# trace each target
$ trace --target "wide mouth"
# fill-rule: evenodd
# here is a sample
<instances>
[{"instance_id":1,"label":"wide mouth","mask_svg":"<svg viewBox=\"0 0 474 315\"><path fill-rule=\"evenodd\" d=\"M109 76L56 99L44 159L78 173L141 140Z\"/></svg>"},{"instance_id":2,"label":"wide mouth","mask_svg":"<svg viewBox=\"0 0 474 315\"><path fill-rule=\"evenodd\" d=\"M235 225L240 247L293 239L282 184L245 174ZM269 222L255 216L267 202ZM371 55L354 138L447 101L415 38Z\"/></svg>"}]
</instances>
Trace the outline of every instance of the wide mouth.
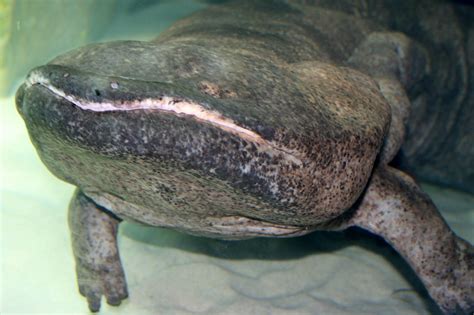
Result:
<instances>
[{"instance_id":1,"label":"wide mouth","mask_svg":"<svg viewBox=\"0 0 474 315\"><path fill-rule=\"evenodd\" d=\"M96 112L124 111L137 110L155 110L167 112L179 115L188 115L194 118L213 125L231 132L238 133L259 142L263 140L259 135L252 131L237 125L235 122L216 111L207 109L196 102L179 97L168 96L161 94L155 96L129 95L125 98L116 97L116 98L105 97L105 93L97 88L93 91L97 95L97 100L92 100L78 94L74 94L67 91L63 86L68 86L69 77L73 83L72 74L66 69L60 69L64 72L62 76L65 82L62 85L54 84L51 79L52 74L46 75L44 66L31 71L26 80L25 84L27 88L34 85L41 85L55 95L68 101L81 109ZM127 78L111 77L109 81L109 89L119 92L125 81L131 81ZM143 81L142 82L149 85L157 82ZM133 80L136 82L140 80Z\"/></svg>"},{"instance_id":2,"label":"wide mouth","mask_svg":"<svg viewBox=\"0 0 474 315\"><path fill-rule=\"evenodd\" d=\"M55 98L68 103L81 110L90 114L96 113L105 114L109 113L113 114L129 112L143 112L142 116L148 113L165 114L192 120L199 124L212 126L257 145L267 151L275 151L283 154L295 163L301 165L301 161L291 150L263 137L255 131L240 125L232 119L211 108L210 102L216 101L208 96L200 95L187 87L179 86L166 82L143 81L124 77L101 76L93 73L80 71L68 67L57 65L46 65L32 70L27 77L23 88L40 87L52 94Z\"/></svg>"}]
</instances>

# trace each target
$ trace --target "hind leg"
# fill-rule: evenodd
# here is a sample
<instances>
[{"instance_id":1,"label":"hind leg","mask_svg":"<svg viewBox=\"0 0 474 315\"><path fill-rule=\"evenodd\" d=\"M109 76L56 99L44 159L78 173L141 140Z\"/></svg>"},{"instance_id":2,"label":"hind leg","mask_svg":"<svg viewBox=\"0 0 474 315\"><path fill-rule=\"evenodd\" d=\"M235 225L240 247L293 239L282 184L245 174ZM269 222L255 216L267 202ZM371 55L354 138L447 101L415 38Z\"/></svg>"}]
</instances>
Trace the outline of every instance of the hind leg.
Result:
<instances>
[{"instance_id":1,"label":"hind leg","mask_svg":"<svg viewBox=\"0 0 474 315\"><path fill-rule=\"evenodd\" d=\"M447 225L430 199L409 176L395 169L388 167L381 167L375 170L365 194L349 222L352 225L361 227L383 237L389 243L400 253L411 266L425 285L429 293L445 314L471 314L474 310L474 249L472 245L455 235Z\"/></svg>"}]
</instances>

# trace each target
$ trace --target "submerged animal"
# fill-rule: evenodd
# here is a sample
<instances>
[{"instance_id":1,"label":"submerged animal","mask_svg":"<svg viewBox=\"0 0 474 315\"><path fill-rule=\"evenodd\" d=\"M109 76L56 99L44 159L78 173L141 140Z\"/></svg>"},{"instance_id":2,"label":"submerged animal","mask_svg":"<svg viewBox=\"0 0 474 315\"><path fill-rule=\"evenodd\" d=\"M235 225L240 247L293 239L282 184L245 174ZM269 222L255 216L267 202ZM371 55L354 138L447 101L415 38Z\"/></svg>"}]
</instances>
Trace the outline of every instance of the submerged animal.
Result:
<instances>
[{"instance_id":1,"label":"submerged animal","mask_svg":"<svg viewBox=\"0 0 474 315\"><path fill-rule=\"evenodd\" d=\"M91 311L99 311L102 295L110 305L119 305L127 296L127 287L116 241L118 224L125 219L152 226L172 228L188 233L226 239L242 239L254 237L295 237L319 230L342 230L355 225L381 236L403 256L423 282L431 296L445 314L474 310L474 247L453 233L429 198L410 176L388 165L402 144L411 104L405 92L427 76L429 52L421 45L402 33L388 30L373 21L335 10L293 1L232 1L223 5L210 7L178 22L153 41L122 41L94 44L63 54L46 65L33 69L17 92L16 103L41 159L53 174L78 187L69 207L69 219L80 293L86 297Z\"/></svg>"}]
</instances>

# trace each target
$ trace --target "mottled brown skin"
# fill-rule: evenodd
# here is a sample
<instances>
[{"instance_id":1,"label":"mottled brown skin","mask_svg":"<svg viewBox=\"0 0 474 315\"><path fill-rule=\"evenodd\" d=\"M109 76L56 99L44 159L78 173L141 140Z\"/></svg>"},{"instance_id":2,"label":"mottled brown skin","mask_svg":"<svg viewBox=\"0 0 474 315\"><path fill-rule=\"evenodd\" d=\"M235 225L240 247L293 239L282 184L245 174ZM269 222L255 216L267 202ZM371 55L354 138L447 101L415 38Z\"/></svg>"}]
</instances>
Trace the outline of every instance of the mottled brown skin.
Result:
<instances>
[{"instance_id":1,"label":"mottled brown skin","mask_svg":"<svg viewBox=\"0 0 474 315\"><path fill-rule=\"evenodd\" d=\"M50 63L31 72L27 82L17 93L17 106L27 125L32 141L45 165L58 177L79 187L70 206L70 223L80 291L87 298L92 312L100 309L100 296L105 296L110 304L116 305L127 296L126 284L117 249L116 234L119 219L131 220L154 226L169 227L193 234L230 239L257 237L288 237L302 235L318 229L340 230L349 226L360 226L382 236L402 254L421 278L433 298L445 313L468 312L473 308L473 265L472 246L454 235L431 202L407 176L387 166L401 146L410 105L405 90L425 77L428 52L404 34L389 31L377 23L336 10L303 5L298 1L237 1L202 11L177 23L153 42L124 41L90 45L59 56ZM150 109L97 112L83 109L66 97L72 97L81 104L112 103L121 108L134 101L172 99L173 104L193 103L217 113L259 137L248 137L187 114L179 114Z\"/></svg>"},{"instance_id":2,"label":"mottled brown skin","mask_svg":"<svg viewBox=\"0 0 474 315\"><path fill-rule=\"evenodd\" d=\"M421 279L433 298L444 312L471 312L474 301L474 251L472 245L455 235L440 215L427 194L423 192L413 179L401 171L386 166L375 169L367 189L348 224L361 227L381 236L396 249L406 260Z\"/></svg>"}]
</instances>

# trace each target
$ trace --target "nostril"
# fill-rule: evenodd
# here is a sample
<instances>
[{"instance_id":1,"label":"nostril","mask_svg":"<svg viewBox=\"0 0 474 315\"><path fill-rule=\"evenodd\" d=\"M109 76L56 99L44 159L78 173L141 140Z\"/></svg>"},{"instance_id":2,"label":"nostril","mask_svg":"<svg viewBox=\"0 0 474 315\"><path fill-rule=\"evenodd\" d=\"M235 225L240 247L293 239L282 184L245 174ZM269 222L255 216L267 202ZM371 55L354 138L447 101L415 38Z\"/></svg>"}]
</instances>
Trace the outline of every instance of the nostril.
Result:
<instances>
[{"instance_id":1,"label":"nostril","mask_svg":"<svg viewBox=\"0 0 474 315\"><path fill-rule=\"evenodd\" d=\"M101 96L101 92L97 89L94 90L96 96Z\"/></svg>"}]
</instances>

